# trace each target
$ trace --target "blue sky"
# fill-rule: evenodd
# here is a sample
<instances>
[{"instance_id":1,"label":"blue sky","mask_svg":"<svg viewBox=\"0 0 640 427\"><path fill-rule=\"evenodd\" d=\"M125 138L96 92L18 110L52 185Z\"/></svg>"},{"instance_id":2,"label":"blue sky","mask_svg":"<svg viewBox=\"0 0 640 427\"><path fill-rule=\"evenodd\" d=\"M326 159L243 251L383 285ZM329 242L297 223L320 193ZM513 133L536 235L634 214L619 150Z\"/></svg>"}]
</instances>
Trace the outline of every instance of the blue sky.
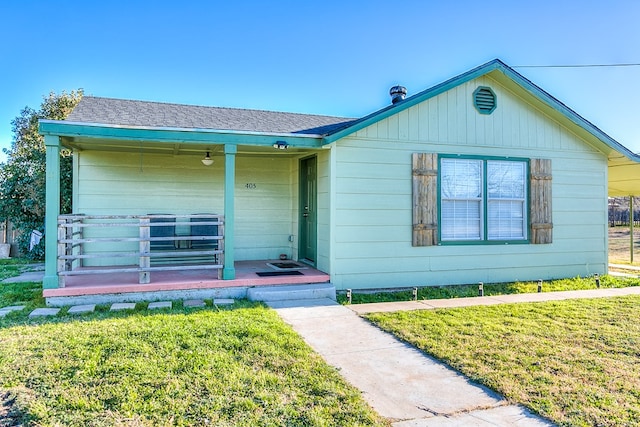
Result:
<instances>
[{"instance_id":1,"label":"blue sky","mask_svg":"<svg viewBox=\"0 0 640 427\"><path fill-rule=\"evenodd\" d=\"M398 83L407 87L409 96L497 57L511 65L640 63L640 2L635 0L577 1L424 0L420 1L227 1L119 1L10 0L0 2L0 147L9 147L12 137L10 121L26 106L37 108L45 94L83 88L88 95L216 106L250 108L355 117L363 116L389 104L388 88ZM640 153L640 67L596 68L519 68L515 69L630 149Z\"/></svg>"}]
</instances>

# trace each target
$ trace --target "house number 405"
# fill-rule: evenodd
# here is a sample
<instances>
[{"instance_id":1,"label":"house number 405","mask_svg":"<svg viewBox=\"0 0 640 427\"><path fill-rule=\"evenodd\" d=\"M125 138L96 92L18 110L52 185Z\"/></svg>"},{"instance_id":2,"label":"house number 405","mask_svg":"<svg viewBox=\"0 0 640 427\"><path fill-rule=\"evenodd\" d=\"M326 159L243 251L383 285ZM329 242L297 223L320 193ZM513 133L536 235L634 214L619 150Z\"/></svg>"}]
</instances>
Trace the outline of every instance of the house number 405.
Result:
<instances>
[{"instance_id":1,"label":"house number 405","mask_svg":"<svg viewBox=\"0 0 640 427\"><path fill-rule=\"evenodd\" d=\"M248 189L256 189L257 187L256 183L246 183L245 186Z\"/></svg>"}]
</instances>

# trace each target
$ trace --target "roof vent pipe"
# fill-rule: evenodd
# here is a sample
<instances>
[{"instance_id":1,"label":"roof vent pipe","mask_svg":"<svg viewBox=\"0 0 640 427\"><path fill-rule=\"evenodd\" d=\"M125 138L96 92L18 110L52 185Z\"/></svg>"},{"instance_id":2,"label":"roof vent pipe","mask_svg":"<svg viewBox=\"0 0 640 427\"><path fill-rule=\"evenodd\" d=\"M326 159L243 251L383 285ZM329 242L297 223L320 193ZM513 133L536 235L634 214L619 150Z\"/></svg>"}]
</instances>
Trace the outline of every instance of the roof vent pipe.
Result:
<instances>
[{"instance_id":1,"label":"roof vent pipe","mask_svg":"<svg viewBox=\"0 0 640 427\"><path fill-rule=\"evenodd\" d=\"M392 87L389 92L391 97L392 104L396 104L396 103L405 99L407 93L407 89L402 86L398 85Z\"/></svg>"}]
</instances>

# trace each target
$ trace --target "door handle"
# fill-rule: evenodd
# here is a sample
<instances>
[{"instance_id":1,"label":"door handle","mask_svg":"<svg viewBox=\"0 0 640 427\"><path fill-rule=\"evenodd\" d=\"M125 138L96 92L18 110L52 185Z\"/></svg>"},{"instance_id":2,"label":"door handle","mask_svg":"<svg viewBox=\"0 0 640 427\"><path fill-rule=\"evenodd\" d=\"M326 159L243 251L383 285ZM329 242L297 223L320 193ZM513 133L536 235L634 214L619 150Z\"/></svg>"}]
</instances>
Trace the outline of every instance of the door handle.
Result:
<instances>
[{"instance_id":1,"label":"door handle","mask_svg":"<svg viewBox=\"0 0 640 427\"><path fill-rule=\"evenodd\" d=\"M309 214L307 213L303 213L303 217L305 217L305 218L309 216Z\"/></svg>"}]
</instances>

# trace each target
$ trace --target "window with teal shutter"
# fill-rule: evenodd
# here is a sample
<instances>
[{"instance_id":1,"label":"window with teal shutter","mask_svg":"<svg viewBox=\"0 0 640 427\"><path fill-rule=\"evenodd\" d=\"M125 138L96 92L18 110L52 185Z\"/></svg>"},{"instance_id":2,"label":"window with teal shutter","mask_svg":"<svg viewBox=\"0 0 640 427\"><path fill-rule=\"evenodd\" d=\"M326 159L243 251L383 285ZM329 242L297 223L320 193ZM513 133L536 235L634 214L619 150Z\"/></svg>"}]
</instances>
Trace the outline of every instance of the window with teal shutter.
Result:
<instances>
[{"instance_id":1,"label":"window with teal shutter","mask_svg":"<svg viewBox=\"0 0 640 427\"><path fill-rule=\"evenodd\" d=\"M440 157L440 241L445 242L472 242L476 241L515 242L527 240L527 174L528 160L467 158L457 157Z\"/></svg>"},{"instance_id":2,"label":"window with teal shutter","mask_svg":"<svg viewBox=\"0 0 640 427\"><path fill-rule=\"evenodd\" d=\"M552 174L552 163L550 159L532 159L465 156L430 153L412 153L413 217L412 245L418 247L445 244L499 244L516 243L549 244L553 243Z\"/></svg>"}]
</instances>

